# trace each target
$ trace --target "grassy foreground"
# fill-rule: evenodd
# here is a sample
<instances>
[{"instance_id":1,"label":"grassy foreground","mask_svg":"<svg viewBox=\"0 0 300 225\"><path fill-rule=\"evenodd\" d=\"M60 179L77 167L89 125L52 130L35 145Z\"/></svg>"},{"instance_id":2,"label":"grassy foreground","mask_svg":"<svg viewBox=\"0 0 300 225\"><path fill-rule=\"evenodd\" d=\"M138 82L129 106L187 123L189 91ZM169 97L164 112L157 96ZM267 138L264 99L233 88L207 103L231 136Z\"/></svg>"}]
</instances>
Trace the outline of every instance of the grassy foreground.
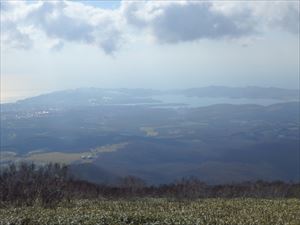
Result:
<instances>
[{"instance_id":1,"label":"grassy foreground","mask_svg":"<svg viewBox=\"0 0 300 225\"><path fill-rule=\"evenodd\" d=\"M22 224L46 225L53 224L87 224L91 225L98 224L102 225L143 224L177 224L226 225L296 225L300 224L300 199L278 199L274 200L258 199L209 199L190 201L172 201L164 199L141 199L139 200L79 200L67 205L63 205L52 209L44 208L38 206L13 208L14 207L0 208L0 224L15 224L13 225Z\"/></svg>"}]
</instances>

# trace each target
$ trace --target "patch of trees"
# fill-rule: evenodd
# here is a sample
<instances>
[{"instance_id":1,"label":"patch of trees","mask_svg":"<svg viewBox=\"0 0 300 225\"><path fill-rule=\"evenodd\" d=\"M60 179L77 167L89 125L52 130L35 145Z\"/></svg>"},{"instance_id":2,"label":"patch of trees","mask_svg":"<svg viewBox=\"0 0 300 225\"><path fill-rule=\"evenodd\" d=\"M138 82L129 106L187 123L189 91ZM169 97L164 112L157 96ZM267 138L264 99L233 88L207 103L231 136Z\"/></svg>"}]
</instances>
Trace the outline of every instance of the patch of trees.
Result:
<instances>
[{"instance_id":1,"label":"patch of trees","mask_svg":"<svg viewBox=\"0 0 300 225\"><path fill-rule=\"evenodd\" d=\"M56 164L50 164L41 166L37 166L33 164L21 163L17 165L13 164L0 170L0 206L15 205L24 205L28 206L36 204L40 204L46 207L53 207L64 201L69 202L74 199L121 198L158 197L177 199L216 198L235 198L240 197L244 198L248 197L255 198L300 198L300 183L287 183L279 181L270 182L262 181L237 183L233 184L211 185L206 184L194 178L184 179L168 184L156 186L148 186L142 179L131 176L123 178L120 183L114 186L102 185L96 184L81 180L74 179L70 174L67 166Z\"/></svg>"}]
</instances>

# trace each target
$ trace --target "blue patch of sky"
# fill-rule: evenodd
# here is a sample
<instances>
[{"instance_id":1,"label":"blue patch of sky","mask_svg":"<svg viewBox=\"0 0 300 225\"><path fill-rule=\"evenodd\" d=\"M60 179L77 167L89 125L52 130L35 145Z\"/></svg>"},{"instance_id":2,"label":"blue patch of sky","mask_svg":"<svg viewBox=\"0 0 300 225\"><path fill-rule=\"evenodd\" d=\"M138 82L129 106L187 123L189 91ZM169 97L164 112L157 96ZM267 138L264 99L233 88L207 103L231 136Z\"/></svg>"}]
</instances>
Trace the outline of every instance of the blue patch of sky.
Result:
<instances>
[{"instance_id":1,"label":"blue patch of sky","mask_svg":"<svg viewBox=\"0 0 300 225\"><path fill-rule=\"evenodd\" d=\"M121 2L121 0L108 0L110 1L106 0L72 0L72 1L84 3L84 4L105 9L115 9L119 7Z\"/></svg>"}]
</instances>

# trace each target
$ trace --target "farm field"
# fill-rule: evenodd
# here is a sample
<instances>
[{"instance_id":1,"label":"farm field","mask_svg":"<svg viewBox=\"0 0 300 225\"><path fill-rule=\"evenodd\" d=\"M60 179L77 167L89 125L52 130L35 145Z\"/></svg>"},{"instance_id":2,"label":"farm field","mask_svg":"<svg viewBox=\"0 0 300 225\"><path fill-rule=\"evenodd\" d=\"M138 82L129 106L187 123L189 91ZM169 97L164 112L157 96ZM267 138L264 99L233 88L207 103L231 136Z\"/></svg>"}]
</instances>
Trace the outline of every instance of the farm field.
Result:
<instances>
[{"instance_id":1,"label":"farm field","mask_svg":"<svg viewBox=\"0 0 300 225\"><path fill-rule=\"evenodd\" d=\"M179 201L154 198L156 199L118 200L77 200L71 203L61 205L55 208L43 208L37 205L32 207L8 207L0 209L0 225L12 224L33 225L37 224L41 225L62 224L82 224L91 225L97 224L101 225L144 224L159 224L163 225L172 224L188 224L217 225L299 225L300 217L300 199L203 199L191 201Z\"/></svg>"}]
</instances>

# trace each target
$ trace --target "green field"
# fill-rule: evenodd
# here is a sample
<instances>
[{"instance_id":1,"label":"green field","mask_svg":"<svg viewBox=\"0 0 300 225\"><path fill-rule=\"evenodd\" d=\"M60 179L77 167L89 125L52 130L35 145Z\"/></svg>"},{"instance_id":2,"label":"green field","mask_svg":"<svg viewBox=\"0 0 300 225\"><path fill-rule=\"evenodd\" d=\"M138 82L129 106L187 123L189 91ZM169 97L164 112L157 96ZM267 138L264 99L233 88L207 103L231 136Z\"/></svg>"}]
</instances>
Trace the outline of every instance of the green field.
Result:
<instances>
[{"instance_id":1,"label":"green field","mask_svg":"<svg viewBox=\"0 0 300 225\"><path fill-rule=\"evenodd\" d=\"M0 209L0 224L23 224L21 225L30 224L38 225L49 224L102 224L111 225L134 224L180 224L227 225L300 225L300 199L278 199L274 200L258 199L207 199L191 201L174 201L163 199L141 199L139 200L79 200L72 203L64 204L53 209L43 208L37 205L33 207L9 207Z\"/></svg>"}]
</instances>

